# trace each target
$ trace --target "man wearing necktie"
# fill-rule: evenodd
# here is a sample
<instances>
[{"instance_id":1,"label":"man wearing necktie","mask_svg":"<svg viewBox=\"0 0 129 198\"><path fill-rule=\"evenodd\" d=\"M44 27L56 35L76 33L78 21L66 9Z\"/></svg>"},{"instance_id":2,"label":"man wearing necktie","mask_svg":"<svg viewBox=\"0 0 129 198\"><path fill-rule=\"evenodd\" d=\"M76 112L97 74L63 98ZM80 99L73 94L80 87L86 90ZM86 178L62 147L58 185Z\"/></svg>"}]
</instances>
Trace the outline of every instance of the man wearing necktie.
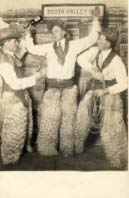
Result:
<instances>
[{"instance_id":1,"label":"man wearing necktie","mask_svg":"<svg viewBox=\"0 0 129 198\"><path fill-rule=\"evenodd\" d=\"M45 93L42 103L41 108L41 112L40 127L37 140L37 146L39 153L45 156L50 156L58 154L57 149L57 144L59 145L61 153L65 156L72 155L74 151L74 127L77 108L77 87L74 85L73 76L74 78L76 57L81 51L90 47L97 42L98 36L98 32L100 31L100 27L97 19L95 18L92 25L90 34L86 37L78 40L69 41L69 40L65 38L66 34L66 25L63 21L59 20L53 21L48 24L48 28L52 33L54 37L55 41L54 43L45 44L41 45L34 45L33 40L28 33L25 37L25 44L28 51L29 52L36 55L47 55L47 83L48 89ZM59 136L59 142L57 141Z\"/></svg>"},{"instance_id":2,"label":"man wearing necktie","mask_svg":"<svg viewBox=\"0 0 129 198\"><path fill-rule=\"evenodd\" d=\"M102 144L107 157L110 161L113 166L119 168L126 164L127 160L127 132L125 124L123 118L123 107L121 98L120 93L126 90L128 86L128 80L125 66L121 59L114 50L114 47L118 38L118 32L111 28L110 28L103 31L99 37L98 42L98 47L94 47L89 49L89 50L78 57L78 63L86 69L93 75L88 87L87 86L88 91L80 103L78 110L76 119L75 140L75 147L76 153L81 153L84 148L84 142L87 138L91 127L98 127L101 137ZM100 121L99 127L96 123L96 119ZM98 109L95 102L99 103L99 109ZM82 121L87 120L84 122Z\"/></svg>"}]
</instances>

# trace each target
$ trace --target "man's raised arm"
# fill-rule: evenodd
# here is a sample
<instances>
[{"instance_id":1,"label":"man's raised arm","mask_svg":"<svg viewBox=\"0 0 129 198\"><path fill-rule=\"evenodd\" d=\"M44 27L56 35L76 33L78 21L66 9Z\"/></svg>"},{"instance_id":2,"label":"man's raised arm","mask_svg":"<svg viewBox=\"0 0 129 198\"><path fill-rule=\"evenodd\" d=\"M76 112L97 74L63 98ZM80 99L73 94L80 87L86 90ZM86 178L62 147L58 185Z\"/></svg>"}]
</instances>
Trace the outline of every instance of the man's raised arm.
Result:
<instances>
[{"instance_id":1,"label":"man's raised arm","mask_svg":"<svg viewBox=\"0 0 129 198\"><path fill-rule=\"evenodd\" d=\"M30 34L29 32L26 36L25 34L25 38L24 42L25 40L25 45L28 52L32 54L41 56L45 56L48 51L48 50L50 46L50 44L42 44L36 45L34 44L33 39Z\"/></svg>"},{"instance_id":2,"label":"man's raised arm","mask_svg":"<svg viewBox=\"0 0 129 198\"><path fill-rule=\"evenodd\" d=\"M85 37L78 40L76 40L74 41L76 50L77 50L77 54L84 50L89 48L90 47L91 47L97 42L99 34L100 31L101 33L101 29L98 19L95 17L93 20L91 28L91 30L88 36Z\"/></svg>"}]
</instances>

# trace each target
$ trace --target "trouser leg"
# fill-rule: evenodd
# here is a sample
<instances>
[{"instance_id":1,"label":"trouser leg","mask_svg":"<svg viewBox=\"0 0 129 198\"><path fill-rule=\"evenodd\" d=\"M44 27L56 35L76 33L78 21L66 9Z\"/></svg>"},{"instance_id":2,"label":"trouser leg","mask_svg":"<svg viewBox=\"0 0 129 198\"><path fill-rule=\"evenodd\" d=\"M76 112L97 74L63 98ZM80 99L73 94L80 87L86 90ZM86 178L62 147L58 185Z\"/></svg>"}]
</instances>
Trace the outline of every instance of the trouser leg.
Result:
<instances>
[{"instance_id":1,"label":"trouser leg","mask_svg":"<svg viewBox=\"0 0 129 198\"><path fill-rule=\"evenodd\" d=\"M103 146L104 149L107 157L110 161L113 166L119 168L126 164L127 162L127 153L128 149L127 144L127 132L125 124L123 118L123 108L121 99L119 95L111 96L110 95L104 97L103 107L104 107L103 111L103 115L101 133L101 138Z\"/></svg>"},{"instance_id":2,"label":"trouser leg","mask_svg":"<svg viewBox=\"0 0 129 198\"><path fill-rule=\"evenodd\" d=\"M1 151L2 159L4 164L12 163L16 163L19 159L22 152L26 135L27 121L27 116L28 112L26 108L24 107L22 103L17 103L9 106L8 104L4 112L3 119L2 134L1 138L2 140Z\"/></svg>"},{"instance_id":3,"label":"trouser leg","mask_svg":"<svg viewBox=\"0 0 129 198\"><path fill-rule=\"evenodd\" d=\"M60 131L60 149L61 151L65 156L72 155L74 150L74 131L75 123L77 108L77 88L78 87L74 86L71 88L66 88L62 93L61 105L62 109L62 121Z\"/></svg>"},{"instance_id":4,"label":"trouser leg","mask_svg":"<svg viewBox=\"0 0 129 198\"><path fill-rule=\"evenodd\" d=\"M91 93L87 93L81 101L80 101L77 112L75 128L75 136L74 143L75 149L75 153L79 154L79 153L83 152L84 147L84 143L88 136L89 132L90 123L91 119L90 112L92 101L92 95Z\"/></svg>"},{"instance_id":5,"label":"trouser leg","mask_svg":"<svg viewBox=\"0 0 129 198\"><path fill-rule=\"evenodd\" d=\"M39 153L45 156L49 156L56 155L57 153L56 147L58 135L58 132L61 120L61 116L60 99L60 91L57 89L49 89L44 95L41 107L40 122L40 127L38 136L37 141L37 145Z\"/></svg>"}]
</instances>

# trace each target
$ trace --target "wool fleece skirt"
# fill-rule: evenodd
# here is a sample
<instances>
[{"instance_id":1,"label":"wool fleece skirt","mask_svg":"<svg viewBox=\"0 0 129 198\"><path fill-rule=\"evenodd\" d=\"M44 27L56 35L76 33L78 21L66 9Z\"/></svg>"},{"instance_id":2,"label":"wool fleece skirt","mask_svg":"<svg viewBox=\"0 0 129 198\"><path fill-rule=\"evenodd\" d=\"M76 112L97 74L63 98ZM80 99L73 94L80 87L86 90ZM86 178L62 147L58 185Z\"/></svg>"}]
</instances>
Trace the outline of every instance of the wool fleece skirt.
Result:
<instances>
[{"instance_id":1,"label":"wool fleece skirt","mask_svg":"<svg viewBox=\"0 0 129 198\"><path fill-rule=\"evenodd\" d=\"M127 165L128 146L127 137L127 130L123 117L123 103L119 94L115 94L117 95L107 95L100 98L99 111L100 109L100 122L99 127L102 145L104 149L106 156L114 167L120 168ZM93 106L96 104L93 102L94 98L94 96L91 92L87 92L87 93L82 100L79 105L76 118L75 131L75 152L78 154L84 151L84 143L89 135L90 129L94 124L95 123L93 119L97 116L95 115L91 115L94 113L93 109L97 108Z\"/></svg>"},{"instance_id":2,"label":"wool fleece skirt","mask_svg":"<svg viewBox=\"0 0 129 198\"><path fill-rule=\"evenodd\" d=\"M6 99L4 96L1 100L0 105L1 106L0 111L0 125L1 145L1 155L3 163L4 164L8 164L13 163L11 164L17 163L22 153L24 145L26 138L28 138L28 148L29 146L29 139L31 138L33 125L32 120L31 102L30 97L28 103L28 107L24 105L21 99L13 95L14 96L7 97ZM27 97L26 100L29 96L25 96Z\"/></svg>"},{"instance_id":3,"label":"wool fleece skirt","mask_svg":"<svg viewBox=\"0 0 129 198\"><path fill-rule=\"evenodd\" d=\"M66 157L73 154L74 148L74 130L76 117L77 107L77 93L78 93L76 85L71 86L63 89L55 88L50 88L45 92L41 106L40 128L37 140L37 147L40 154L46 156L58 155L57 148L57 143L59 146L59 151Z\"/></svg>"}]
</instances>

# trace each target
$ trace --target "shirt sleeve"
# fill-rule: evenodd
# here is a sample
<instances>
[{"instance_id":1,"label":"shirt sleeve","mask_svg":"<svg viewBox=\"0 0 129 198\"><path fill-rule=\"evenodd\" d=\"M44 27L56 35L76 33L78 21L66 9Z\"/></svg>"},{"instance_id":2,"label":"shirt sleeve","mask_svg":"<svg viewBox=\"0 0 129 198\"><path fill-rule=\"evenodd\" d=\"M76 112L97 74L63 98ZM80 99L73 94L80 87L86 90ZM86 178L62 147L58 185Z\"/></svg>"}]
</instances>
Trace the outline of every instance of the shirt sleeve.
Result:
<instances>
[{"instance_id":1,"label":"shirt sleeve","mask_svg":"<svg viewBox=\"0 0 129 198\"><path fill-rule=\"evenodd\" d=\"M98 52L98 48L97 47L93 47L91 48L85 52L78 56L77 61L80 66L81 67L87 71L92 72L94 69L93 62Z\"/></svg>"},{"instance_id":2,"label":"shirt sleeve","mask_svg":"<svg viewBox=\"0 0 129 198\"><path fill-rule=\"evenodd\" d=\"M12 65L11 65L8 63L4 62L0 64L0 74L4 80L6 84L7 84L14 90L23 90L30 87L34 86L36 83L36 79L34 75L33 75L30 77L21 78L17 78L17 77Z\"/></svg>"},{"instance_id":3,"label":"shirt sleeve","mask_svg":"<svg viewBox=\"0 0 129 198\"><path fill-rule=\"evenodd\" d=\"M43 44L37 45L35 45L33 41L33 38L28 34L25 38L25 45L28 52L35 55L44 56L46 55L49 49L50 45L51 44L45 44L41 45Z\"/></svg>"},{"instance_id":4,"label":"shirt sleeve","mask_svg":"<svg viewBox=\"0 0 129 198\"><path fill-rule=\"evenodd\" d=\"M77 48L75 48L77 52L78 55L81 51L82 51L86 49L87 49L92 46L97 42L99 34L97 33L100 32L100 25L97 19L95 19L92 23L91 31L90 31L89 35L85 37L74 41L75 43L75 47Z\"/></svg>"},{"instance_id":5,"label":"shirt sleeve","mask_svg":"<svg viewBox=\"0 0 129 198\"><path fill-rule=\"evenodd\" d=\"M119 56L117 56L117 58L116 56L112 62L112 66L113 72L115 76L116 80L117 83L115 85L108 87L109 93L112 95L119 93L127 89L128 87L128 79L126 69L124 64Z\"/></svg>"}]
</instances>

